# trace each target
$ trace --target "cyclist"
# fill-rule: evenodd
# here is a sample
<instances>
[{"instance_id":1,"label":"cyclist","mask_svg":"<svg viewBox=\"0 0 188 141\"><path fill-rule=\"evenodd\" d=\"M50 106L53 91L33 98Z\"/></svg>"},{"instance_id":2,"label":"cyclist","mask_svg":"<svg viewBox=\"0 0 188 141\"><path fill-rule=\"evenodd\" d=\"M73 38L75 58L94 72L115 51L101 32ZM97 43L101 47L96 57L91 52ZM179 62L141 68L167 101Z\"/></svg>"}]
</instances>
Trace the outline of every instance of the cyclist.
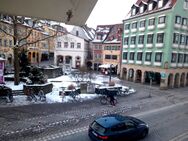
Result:
<instances>
[{"instance_id":1,"label":"cyclist","mask_svg":"<svg viewBox=\"0 0 188 141\"><path fill-rule=\"evenodd\" d=\"M108 95L110 99L110 104L113 106L115 106L115 102L113 101L115 101L114 94L110 93Z\"/></svg>"}]
</instances>

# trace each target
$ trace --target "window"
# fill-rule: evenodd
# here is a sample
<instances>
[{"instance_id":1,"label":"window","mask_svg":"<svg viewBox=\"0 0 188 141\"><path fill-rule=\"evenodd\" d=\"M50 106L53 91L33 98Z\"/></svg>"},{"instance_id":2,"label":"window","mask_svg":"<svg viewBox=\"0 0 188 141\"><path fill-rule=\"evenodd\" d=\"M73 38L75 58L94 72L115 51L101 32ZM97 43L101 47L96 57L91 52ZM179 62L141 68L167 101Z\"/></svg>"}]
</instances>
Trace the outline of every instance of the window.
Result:
<instances>
[{"instance_id":1,"label":"window","mask_svg":"<svg viewBox=\"0 0 188 141\"><path fill-rule=\"evenodd\" d=\"M105 55L105 59L111 59L111 55Z\"/></svg>"},{"instance_id":2,"label":"window","mask_svg":"<svg viewBox=\"0 0 188 141\"><path fill-rule=\"evenodd\" d=\"M136 8L133 8L132 11L131 15L134 16L132 15L136 15Z\"/></svg>"},{"instance_id":3,"label":"window","mask_svg":"<svg viewBox=\"0 0 188 141\"><path fill-rule=\"evenodd\" d=\"M137 59L138 61L142 61L142 55L143 53L142 52L138 52L137 55Z\"/></svg>"},{"instance_id":4,"label":"window","mask_svg":"<svg viewBox=\"0 0 188 141\"><path fill-rule=\"evenodd\" d=\"M158 8L164 7L163 6L163 0L159 0L158 3Z\"/></svg>"},{"instance_id":5,"label":"window","mask_svg":"<svg viewBox=\"0 0 188 141\"><path fill-rule=\"evenodd\" d=\"M144 6L143 4L140 8L140 13L143 13L144 11Z\"/></svg>"},{"instance_id":6,"label":"window","mask_svg":"<svg viewBox=\"0 0 188 141\"><path fill-rule=\"evenodd\" d=\"M151 59L152 53L150 52L146 52L146 54L145 58L146 56L145 61L151 61Z\"/></svg>"},{"instance_id":7,"label":"window","mask_svg":"<svg viewBox=\"0 0 188 141\"><path fill-rule=\"evenodd\" d=\"M184 9L188 9L188 0L184 0Z\"/></svg>"},{"instance_id":8,"label":"window","mask_svg":"<svg viewBox=\"0 0 188 141\"><path fill-rule=\"evenodd\" d=\"M180 16L176 16L175 19L175 23L177 24L181 24L181 17Z\"/></svg>"},{"instance_id":9,"label":"window","mask_svg":"<svg viewBox=\"0 0 188 141\"><path fill-rule=\"evenodd\" d=\"M188 54L184 54L184 63L188 63Z\"/></svg>"},{"instance_id":10,"label":"window","mask_svg":"<svg viewBox=\"0 0 188 141\"><path fill-rule=\"evenodd\" d=\"M183 63L183 54L179 53L178 54L178 63Z\"/></svg>"},{"instance_id":11,"label":"window","mask_svg":"<svg viewBox=\"0 0 188 141\"><path fill-rule=\"evenodd\" d=\"M71 42L71 48L74 48L74 42Z\"/></svg>"},{"instance_id":12,"label":"window","mask_svg":"<svg viewBox=\"0 0 188 141\"><path fill-rule=\"evenodd\" d=\"M130 58L128 59L133 60L134 60L134 55L135 53L134 52L130 52Z\"/></svg>"},{"instance_id":13,"label":"window","mask_svg":"<svg viewBox=\"0 0 188 141\"><path fill-rule=\"evenodd\" d=\"M145 21L140 21L140 27L145 27L145 25L146 21L144 20Z\"/></svg>"},{"instance_id":14,"label":"window","mask_svg":"<svg viewBox=\"0 0 188 141\"><path fill-rule=\"evenodd\" d=\"M171 63L176 63L177 57L177 53L172 53L171 59Z\"/></svg>"},{"instance_id":15,"label":"window","mask_svg":"<svg viewBox=\"0 0 188 141\"><path fill-rule=\"evenodd\" d=\"M153 42L153 36L155 35L151 34L148 34L147 37L147 42L148 44L152 44Z\"/></svg>"},{"instance_id":16,"label":"window","mask_svg":"<svg viewBox=\"0 0 188 141\"><path fill-rule=\"evenodd\" d=\"M68 42L64 42L64 48L68 48Z\"/></svg>"},{"instance_id":17,"label":"window","mask_svg":"<svg viewBox=\"0 0 188 141\"><path fill-rule=\"evenodd\" d=\"M163 43L164 41L164 33L158 33L157 36L157 43Z\"/></svg>"},{"instance_id":18,"label":"window","mask_svg":"<svg viewBox=\"0 0 188 141\"><path fill-rule=\"evenodd\" d=\"M137 22L133 23L132 24L132 29L136 29L137 27Z\"/></svg>"},{"instance_id":19,"label":"window","mask_svg":"<svg viewBox=\"0 0 188 141\"><path fill-rule=\"evenodd\" d=\"M124 45L128 45L129 43L129 37L125 37L124 40Z\"/></svg>"},{"instance_id":20,"label":"window","mask_svg":"<svg viewBox=\"0 0 188 141\"><path fill-rule=\"evenodd\" d=\"M188 35L186 38L186 45L188 45Z\"/></svg>"},{"instance_id":21,"label":"window","mask_svg":"<svg viewBox=\"0 0 188 141\"><path fill-rule=\"evenodd\" d=\"M149 3L148 10L149 11L153 10L153 3Z\"/></svg>"},{"instance_id":22,"label":"window","mask_svg":"<svg viewBox=\"0 0 188 141\"><path fill-rule=\"evenodd\" d=\"M164 24L166 19L166 16L161 16L163 17L159 17L158 25L159 24Z\"/></svg>"},{"instance_id":23,"label":"window","mask_svg":"<svg viewBox=\"0 0 188 141\"><path fill-rule=\"evenodd\" d=\"M188 19L187 18L183 18L182 20L182 24L183 26L187 26L188 24Z\"/></svg>"},{"instance_id":24,"label":"window","mask_svg":"<svg viewBox=\"0 0 188 141\"><path fill-rule=\"evenodd\" d=\"M125 30L129 30L130 28L130 24L126 24L125 26Z\"/></svg>"},{"instance_id":25,"label":"window","mask_svg":"<svg viewBox=\"0 0 188 141\"><path fill-rule=\"evenodd\" d=\"M12 44L12 40L9 40L9 45L11 48Z\"/></svg>"},{"instance_id":26,"label":"window","mask_svg":"<svg viewBox=\"0 0 188 141\"><path fill-rule=\"evenodd\" d=\"M4 46L7 47L7 40L5 38L4 42Z\"/></svg>"},{"instance_id":27,"label":"window","mask_svg":"<svg viewBox=\"0 0 188 141\"><path fill-rule=\"evenodd\" d=\"M159 53L159 52L155 54L155 62L161 62L162 60L162 53Z\"/></svg>"},{"instance_id":28,"label":"window","mask_svg":"<svg viewBox=\"0 0 188 141\"><path fill-rule=\"evenodd\" d=\"M144 44L144 35L140 35L139 37L138 44Z\"/></svg>"},{"instance_id":29,"label":"window","mask_svg":"<svg viewBox=\"0 0 188 141\"><path fill-rule=\"evenodd\" d=\"M136 36L132 36L134 37L131 37L131 44L135 45L136 43Z\"/></svg>"},{"instance_id":30,"label":"window","mask_svg":"<svg viewBox=\"0 0 188 141\"><path fill-rule=\"evenodd\" d=\"M127 60L127 57L128 53L127 52L123 52L123 60Z\"/></svg>"},{"instance_id":31,"label":"window","mask_svg":"<svg viewBox=\"0 0 188 141\"><path fill-rule=\"evenodd\" d=\"M174 44L178 44L179 42L179 34L178 33L174 33L173 38L173 42Z\"/></svg>"},{"instance_id":32,"label":"window","mask_svg":"<svg viewBox=\"0 0 188 141\"><path fill-rule=\"evenodd\" d=\"M81 48L81 43L77 43L77 48Z\"/></svg>"},{"instance_id":33,"label":"window","mask_svg":"<svg viewBox=\"0 0 188 141\"><path fill-rule=\"evenodd\" d=\"M57 42L57 47L60 48L61 48L61 42Z\"/></svg>"},{"instance_id":34,"label":"window","mask_svg":"<svg viewBox=\"0 0 188 141\"><path fill-rule=\"evenodd\" d=\"M151 18L153 19L149 19L148 25L151 26L155 25L155 18Z\"/></svg>"},{"instance_id":35,"label":"window","mask_svg":"<svg viewBox=\"0 0 188 141\"><path fill-rule=\"evenodd\" d=\"M112 55L112 59L115 60L117 60L117 55Z\"/></svg>"},{"instance_id":36,"label":"window","mask_svg":"<svg viewBox=\"0 0 188 141\"><path fill-rule=\"evenodd\" d=\"M186 43L186 36L184 35L180 35L180 43L181 45L185 45Z\"/></svg>"}]
</instances>

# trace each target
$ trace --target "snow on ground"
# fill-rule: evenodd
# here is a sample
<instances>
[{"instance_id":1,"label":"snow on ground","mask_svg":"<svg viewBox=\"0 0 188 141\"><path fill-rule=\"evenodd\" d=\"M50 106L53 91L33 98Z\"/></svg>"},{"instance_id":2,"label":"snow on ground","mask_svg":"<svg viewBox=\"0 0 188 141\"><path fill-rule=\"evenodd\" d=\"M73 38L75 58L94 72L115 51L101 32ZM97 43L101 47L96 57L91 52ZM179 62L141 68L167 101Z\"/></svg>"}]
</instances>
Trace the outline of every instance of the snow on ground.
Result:
<instances>
[{"instance_id":1,"label":"snow on ground","mask_svg":"<svg viewBox=\"0 0 188 141\"><path fill-rule=\"evenodd\" d=\"M77 83L74 81L73 80L70 75L64 75L59 77L51 79L48 79L48 82L53 84L53 89L51 93L46 94L46 101L45 103L58 103L74 102L75 100L70 96L63 96L59 95L59 93L62 89L62 87L66 87L72 84L75 86L77 86ZM38 102L32 101L28 101L26 96L24 95L20 95L18 96L14 96L14 101L11 103L6 104L6 105L13 106L27 105L36 103L36 104L44 103L38 100L36 101ZM96 75L96 79L93 79L92 82L93 83L104 86L109 80L109 76L100 75ZM99 95L95 94L81 94L76 97L76 100L81 102L86 100L93 99L97 97L99 97ZM21 83L17 86L14 85L14 82L6 82L6 84L5 85L13 89L14 90L23 90L23 87L24 83ZM1 103L0 105L2 106ZM125 86L124 88L126 88ZM133 90L134 92L134 89Z\"/></svg>"}]
</instances>

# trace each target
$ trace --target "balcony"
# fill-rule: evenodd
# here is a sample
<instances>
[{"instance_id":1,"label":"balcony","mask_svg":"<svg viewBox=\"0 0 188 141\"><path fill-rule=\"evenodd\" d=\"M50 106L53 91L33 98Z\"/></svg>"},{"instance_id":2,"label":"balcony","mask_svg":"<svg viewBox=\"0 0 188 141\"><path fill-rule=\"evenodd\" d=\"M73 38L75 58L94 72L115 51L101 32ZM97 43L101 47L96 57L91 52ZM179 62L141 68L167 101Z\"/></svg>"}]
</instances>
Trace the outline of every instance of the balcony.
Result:
<instances>
[{"instance_id":1,"label":"balcony","mask_svg":"<svg viewBox=\"0 0 188 141\"><path fill-rule=\"evenodd\" d=\"M145 31L145 27L141 27L140 29L139 27L139 31Z\"/></svg>"},{"instance_id":2,"label":"balcony","mask_svg":"<svg viewBox=\"0 0 188 141\"><path fill-rule=\"evenodd\" d=\"M125 60L122 60L122 63L127 63L129 61Z\"/></svg>"},{"instance_id":3,"label":"balcony","mask_svg":"<svg viewBox=\"0 0 188 141\"><path fill-rule=\"evenodd\" d=\"M143 48L145 46L142 44L138 44L137 47L139 48Z\"/></svg>"},{"instance_id":4,"label":"balcony","mask_svg":"<svg viewBox=\"0 0 188 141\"><path fill-rule=\"evenodd\" d=\"M137 46L134 44L129 46L131 47L129 48L135 48Z\"/></svg>"},{"instance_id":5,"label":"balcony","mask_svg":"<svg viewBox=\"0 0 188 141\"><path fill-rule=\"evenodd\" d=\"M148 26L148 30L152 30L156 27L153 25L152 26Z\"/></svg>"},{"instance_id":6,"label":"balcony","mask_svg":"<svg viewBox=\"0 0 188 141\"><path fill-rule=\"evenodd\" d=\"M154 66L161 66L163 64L160 62L154 62Z\"/></svg>"},{"instance_id":7,"label":"balcony","mask_svg":"<svg viewBox=\"0 0 188 141\"><path fill-rule=\"evenodd\" d=\"M132 31L130 32L136 32L138 30L135 28L130 30Z\"/></svg>"},{"instance_id":8,"label":"balcony","mask_svg":"<svg viewBox=\"0 0 188 141\"><path fill-rule=\"evenodd\" d=\"M129 63L132 64L134 63L134 60L129 60Z\"/></svg>"},{"instance_id":9,"label":"balcony","mask_svg":"<svg viewBox=\"0 0 188 141\"><path fill-rule=\"evenodd\" d=\"M178 63L177 67L178 66L179 67L183 67L183 63Z\"/></svg>"},{"instance_id":10,"label":"balcony","mask_svg":"<svg viewBox=\"0 0 188 141\"><path fill-rule=\"evenodd\" d=\"M123 48L128 48L128 45L123 45Z\"/></svg>"},{"instance_id":11,"label":"balcony","mask_svg":"<svg viewBox=\"0 0 188 141\"><path fill-rule=\"evenodd\" d=\"M136 64L142 64L142 61L136 61Z\"/></svg>"},{"instance_id":12,"label":"balcony","mask_svg":"<svg viewBox=\"0 0 188 141\"><path fill-rule=\"evenodd\" d=\"M188 30L188 26L183 25L182 28L184 30Z\"/></svg>"},{"instance_id":13,"label":"balcony","mask_svg":"<svg viewBox=\"0 0 188 141\"><path fill-rule=\"evenodd\" d=\"M174 26L174 28L178 29L181 28L181 24L179 24L175 23Z\"/></svg>"},{"instance_id":14,"label":"balcony","mask_svg":"<svg viewBox=\"0 0 188 141\"><path fill-rule=\"evenodd\" d=\"M146 44L147 49L148 48L152 48L153 46L153 44Z\"/></svg>"},{"instance_id":15,"label":"balcony","mask_svg":"<svg viewBox=\"0 0 188 141\"><path fill-rule=\"evenodd\" d=\"M178 48L180 46L177 44L173 43L172 46L174 48Z\"/></svg>"},{"instance_id":16,"label":"balcony","mask_svg":"<svg viewBox=\"0 0 188 141\"><path fill-rule=\"evenodd\" d=\"M185 49L185 45L180 45L180 49Z\"/></svg>"},{"instance_id":17,"label":"balcony","mask_svg":"<svg viewBox=\"0 0 188 141\"><path fill-rule=\"evenodd\" d=\"M151 62L150 61L146 61L145 60L144 65L151 65Z\"/></svg>"},{"instance_id":18,"label":"balcony","mask_svg":"<svg viewBox=\"0 0 188 141\"><path fill-rule=\"evenodd\" d=\"M130 30L125 30L124 33L129 33Z\"/></svg>"},{"instance_id":19,"label":"balcony","mask_svg":"<svg viewBox=\"0 0 188 141\"><path fill-rule=\"evenodd\" d=\"M171 67L175 67L176 69L177 65L176 63L175 63L171 63Z\"/></svg>"}]
</instances>

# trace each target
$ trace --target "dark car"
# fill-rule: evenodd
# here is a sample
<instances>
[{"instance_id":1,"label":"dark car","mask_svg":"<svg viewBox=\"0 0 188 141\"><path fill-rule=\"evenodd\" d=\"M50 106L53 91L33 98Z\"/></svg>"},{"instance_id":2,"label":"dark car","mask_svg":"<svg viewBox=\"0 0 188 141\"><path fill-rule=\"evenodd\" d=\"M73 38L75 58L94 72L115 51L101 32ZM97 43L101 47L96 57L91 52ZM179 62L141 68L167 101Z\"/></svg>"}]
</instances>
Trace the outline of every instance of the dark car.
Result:
<instances>
[{"instance_id":1,"label":"dark car","mask_svg":"<svg viewBox=\"0 0 188 141\"><path fill-rule=\"evenodd\" d=\"M109 115L101 117L92 122L89 128L88 134L91 140L94 141L126 141L141 139L146 137L149 131L149 129L148 125L144 122L134 117L128 116L124 116L115 114L113 115Z\"/></svg>"},{"instance_id":2,"label":"dark car","mask_svg":"<svg viewBox=\"0 0 188 141\"><path fill-rule=\"evenodd\" d=\"M12 89L6 86L2 85L0 85L0 98L6 98L7 100L8 101L13 102L13 98Z\"/></svg>"}]
</instances>

